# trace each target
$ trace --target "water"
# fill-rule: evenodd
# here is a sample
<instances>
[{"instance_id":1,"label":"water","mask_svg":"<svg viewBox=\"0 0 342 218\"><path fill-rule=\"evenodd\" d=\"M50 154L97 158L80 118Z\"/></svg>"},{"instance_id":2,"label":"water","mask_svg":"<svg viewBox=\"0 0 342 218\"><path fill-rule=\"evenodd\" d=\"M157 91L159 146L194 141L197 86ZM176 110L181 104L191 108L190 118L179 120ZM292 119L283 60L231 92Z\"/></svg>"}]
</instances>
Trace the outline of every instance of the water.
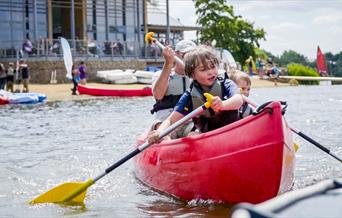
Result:
<instances>
[{"instance_id":1,"label":"water","mask_svg":"<svg viewBox=\"0 0 342 218\"><path fill-rule=\"evenodd\" d=\"M109 166L132 150L136 137L148 128L153 121L149 111L153 102L152 96L145 98L113 98L75 102L60 102L37 105L9 105L0 107L0 173L0 217L132 217L169 216L190 217L194 216L219 217L227 217L230 205L214 204L209 201L196 201L184 202L153 190L139 182L134 175L133 163L129 161L100 180L89 188L84 206L63 207L58 205L48 204L30 206L27 202L38 195L62 183L70 181L85 181L100 174ZM342 86L302 86L298 87L275 88L261 88L252 90L251 98L260 103L270 100L286 100L289 106L286 115L287 120L295 127L323 144L341 157L342 153L342 140L341 136ZM298 189L328 178L342 177L342 169L340 163L325 153L295 135L295 140L300 146L297 155L296 173L294 189Z\"/></svg>"}]
</instances>

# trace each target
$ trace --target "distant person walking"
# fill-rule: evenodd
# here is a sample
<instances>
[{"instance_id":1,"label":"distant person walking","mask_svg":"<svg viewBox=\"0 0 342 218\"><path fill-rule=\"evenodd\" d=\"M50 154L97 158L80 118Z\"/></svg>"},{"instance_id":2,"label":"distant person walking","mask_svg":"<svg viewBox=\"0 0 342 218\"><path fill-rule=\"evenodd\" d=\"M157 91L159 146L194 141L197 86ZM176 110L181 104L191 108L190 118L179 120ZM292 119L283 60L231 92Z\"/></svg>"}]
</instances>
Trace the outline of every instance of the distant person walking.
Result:
<instances>
[{"instance_id":1,"label":"distant person walking","mask_svg":"<svg viewBox=\"0 0 342 218\"><path fill-rule=\"evenodd\" d=\"M78 69L74 67L76 66L72 65L72 80L73 82L72 95L76 95L77 94L76 92L78 84L80 81L80 77Z\"/></svg>"},{"instance_id":2,"label":"distant person walking","mask_svg":"<svg viewBox=\"0 0 342 218\"><path fill-rule=\"evenodd\" d=\"M267 73L266 73L269 78L274 81L274 85L277 86L277 82L279 75L281 71L273 61L272 58L269 58L267 64Z\"/></svg>"},{"instance_id":3,"label":"distant person walking","mask_svg":"<svg viewBox=\"0 0 342 218\"><path fill-rule=\"evenodd\" d=\"M78 69L79 74L80 78L80 84L85 85L87 81L86 65L85 64L83 60L80 64L79 68Z\"/></svg>"},{"instance_id":4,"label":"distant person walking","mask_svg":"<svg viewBox=\"0 0 342 218\"><path fill-rule=\"evenodd\" d=\"M251 55L246 61L246 62L248 69L249 76L252 77L253 75L253 61L254 63L253 58Z\"/></svg>"},{"instance_id":5,"label":"distant person walking","mask_svg":"<svg viewBox=\"0 0 342 218\"><path fill-rule=\"evenodd\" d=\"M262 59L260 58L261 57L257 58L256 62L256 66L257 72L259 76L260 79L263 79L264 73L264 67L265 65Z\"/></svg>"},{"instance_id":6,"label":"distant person walking","mask_svg":"<svg viewBox=\"0 0 342 218\"><path fill-rule=\"evenodd\" d=\"M6 81L6 70L3 64L1 62L0 64L0 90L4 90L5 89Z\"/></svg>"},{"instance_id":7,"label":"distant person walking","mask_svg":"<svg viewBox=\"0 0 342 218\"><path fill-rule=\"evenodd\" d=\"M28 66L23 59L22 61L21 59L19 67L21 77L23 84L23 92L29 92L29 86L30 72Z\"/></svg>"},{"instance_id":8,"label":"distant person walking","mask_svg":"<svg viewBox=\"0 0 342 218\"><path fill-rule=\"evenodd\" d=\"M8 91L13 92L14 90L13 86L14 82L14 77L15 71L13 67L13 63L11 61L9 64L8 70L7 68L6 89Z\"/></svg>"}]
</instances>

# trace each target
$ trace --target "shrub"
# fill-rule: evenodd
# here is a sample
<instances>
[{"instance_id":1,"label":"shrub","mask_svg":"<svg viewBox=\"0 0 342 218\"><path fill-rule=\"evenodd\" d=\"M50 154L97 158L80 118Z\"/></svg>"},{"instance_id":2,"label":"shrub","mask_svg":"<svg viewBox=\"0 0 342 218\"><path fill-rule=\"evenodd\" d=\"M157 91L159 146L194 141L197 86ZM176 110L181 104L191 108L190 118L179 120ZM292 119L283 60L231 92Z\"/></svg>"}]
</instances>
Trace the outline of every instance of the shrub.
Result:
<instances>
[{"instance_id":1,"label":"shrub","mask_svg":"<svg viewBox=\"0 0 342 218\"><path fill-rule=\"evenodd\" d=\"M291 76L302 76L315 77L319 77L319 74L312 68L298 64L289 64L288 67L288 75ZM299 81L300 84L311 85L319 85L319 81Z\"/></svg>"}]
</instances>

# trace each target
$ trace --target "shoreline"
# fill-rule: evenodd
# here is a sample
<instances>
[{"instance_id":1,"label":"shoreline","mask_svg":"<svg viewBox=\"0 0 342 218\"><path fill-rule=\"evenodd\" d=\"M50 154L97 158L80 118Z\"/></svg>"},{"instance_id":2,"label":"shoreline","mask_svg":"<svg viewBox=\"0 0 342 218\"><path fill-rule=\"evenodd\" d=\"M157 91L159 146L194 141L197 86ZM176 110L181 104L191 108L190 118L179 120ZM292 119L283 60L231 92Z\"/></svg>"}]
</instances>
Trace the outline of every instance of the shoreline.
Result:
<instances>
[{"instance_id":1,"label":"shoreline","mask_svg":"<svg viewBox=\"0 0 342 218\"><path fill-rule=\"evenodd\" d=\"M79 95L71 95L71 89L74 85L71 83L65 83L61 84L29 84L30 92L36 92L47 95L47 98L45 102L66 101L86 100L93 99L106 98L106 96L101 96ZM115 84L93 83L87 83L88 86L94 87L120 89L134 89L138 88L151 87L151 85L145 84L131 84L123 85ZM278 86L275 86L273 82L265 79L261 80L257 77L252 77L252 88L260 88L283 87L290 85L287 83L279 83L278 81Z\"/></svg>"}]
</instances>

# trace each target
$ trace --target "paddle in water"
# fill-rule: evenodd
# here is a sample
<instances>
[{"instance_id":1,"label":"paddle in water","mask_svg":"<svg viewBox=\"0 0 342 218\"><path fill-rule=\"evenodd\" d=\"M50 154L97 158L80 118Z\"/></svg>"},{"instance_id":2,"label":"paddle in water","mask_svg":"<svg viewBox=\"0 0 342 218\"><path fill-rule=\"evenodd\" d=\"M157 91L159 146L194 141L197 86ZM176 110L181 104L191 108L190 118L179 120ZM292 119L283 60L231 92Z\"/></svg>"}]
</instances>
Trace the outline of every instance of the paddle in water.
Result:
<instances>
[{"instance_id":1,"label":"paddle in water","mask_svg":"<svg viewBox=\"0 0 342 218\"><path fill-rule=\"evenodd\" d=\"M86 195L87 188L94 184L97 181L121 165L147 148L152 145L152 143L146 142L136 149L112 165L105 170L104 172L93 179L90 179L85 182L70 182L62 184L42 194L29 202L32 204L43 203L52 203L75 204L82 204ZM162 138L170 133L194 117L195 117L202 113L210 107L213 96L205 92L205 96L207 100L204 104L181 119L173 124L169 127L160 133L159 138Z\"/></svg>"}]
</instances>

